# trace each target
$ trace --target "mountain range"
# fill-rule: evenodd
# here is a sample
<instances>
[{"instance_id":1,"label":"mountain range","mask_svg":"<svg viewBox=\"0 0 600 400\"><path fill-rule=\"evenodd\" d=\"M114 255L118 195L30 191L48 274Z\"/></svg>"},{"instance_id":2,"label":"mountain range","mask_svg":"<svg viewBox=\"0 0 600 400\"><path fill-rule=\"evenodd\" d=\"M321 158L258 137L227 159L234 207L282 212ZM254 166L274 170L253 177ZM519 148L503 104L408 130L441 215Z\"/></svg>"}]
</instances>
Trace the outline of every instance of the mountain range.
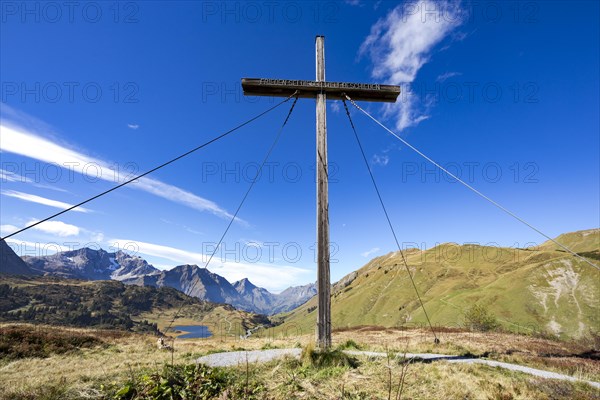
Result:
<instances>
[{"instance_id":1,"label":"mountain range","mask_svg":"<svg viewBox=\"0 0 600 400\"><path fill-rule=\"evenodd\" d=\"M429 319L434 326L465 327L467 313L476 306L487 311L503 328L524 333L547 333L567 338L579 337L600 332L600 229L593 229L562 234L555 239L577 253L577 257L567 252L550 240L534 248L511 248L447 243L428 249L410 249L377 257L362 267L344 277L332 286L332 328L368 325L392 327L422 325ZM39 274L89 280L116 280L129 285L173 288L195 297L212 302L230 304L242 310L274 315L273 320L307 332L314 330L317 301L315 284L289 288L279 294L273 294L252 284L247 278L230 284L224 277L194 265L181 265L169 270L158 270L140 258L124 253L108 253L102 250L82 249L46 257L25 257L21 259L5 244L0 242L2 253L0 272L14 274ZM426 317L406 269L408 267L427 313Z\"/></svg>"},{"instance_id":2,"label":"mountain range","mask_svg":"<svg viewBox=\"0 0 600 400\"><path fill-rule=\"evenodd\" d=\"M288 288L279 294L275 294L254 285L246 278L232 284L223 277L208 270L194 265L181 265L168 270L159 270L140 257L121 251L110 253L101 249L82 248L77 250L66 251L47 256L25 256L21 259L4 241L0 241L1 258L0 273L19 275L45 275L71 279L90 280L115 280L131 285L174 288L186 294L209 302L230 304L241 310L270 315L291 310L301 305L316 294L316 284Z\"/></svg>"},{"instance_id":3,"label":"mountain range","mask_svg":"<svg viewBox=\"0 0 600 400\"><path fill-rule=\"evenodd\" d=\"M73 279L92 280L114 280L123 281L145 275L155 275L161 272L140 257L130 255L122 251L109 253L101 249L97 250L85 247L77 250L61 252L52 255L39 257L24 256L23 259L30 269L44 274Z\"/></svg>"}]
</instances>

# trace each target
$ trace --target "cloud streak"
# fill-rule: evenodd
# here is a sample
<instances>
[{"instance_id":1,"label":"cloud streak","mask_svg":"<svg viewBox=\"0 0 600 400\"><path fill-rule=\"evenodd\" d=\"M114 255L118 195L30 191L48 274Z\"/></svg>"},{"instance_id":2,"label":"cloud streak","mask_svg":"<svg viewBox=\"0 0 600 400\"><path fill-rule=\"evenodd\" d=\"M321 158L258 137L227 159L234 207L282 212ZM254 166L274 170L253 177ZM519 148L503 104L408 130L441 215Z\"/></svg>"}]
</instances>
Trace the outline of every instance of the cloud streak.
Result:
<instances>
[{"instance_id":1,"label":"cloud streak","mask_svg":"<svg viewBox=\"0 0 600 400\"><path fill-rule=\"evenodd\" d=\"M15 252L21 257L26 256L46 256L55 254L58 252L73 250L74 249L54 242L35 242L19 240L10 238L5 240Z\"/></svg>"},{"instance_id":2,"label":"cloud streak","mask_svg":"<svg viewBox=\"0 0 600 400\"><path fill-rule=\"evenodd\" d=\"M371 249L362 253L361 252L361 256L366 258L375 253L379 251L381 249L377 247L375 247Z\"/></svg>"},{"instance_id":3,"label":"cloud streak","mask_svg":"<svg viewBox=\"0 0 600 400\"><path fill-rule=\"evenodd\" d=\"M122 183L127 177L117 177L118 182L115 182L115 172L110 167L110 162L91 157L82 153L48 140L18 126L2 121L0 127L2 138L0 150L28 157L33 159L66 167L82 175L94 174L91 178L104 180L114 183ZM231 214L214 202L196 195L188 191L152 178L144 177L128 185L132 188L136 188L173 202L204 212L209 212L219 217L227 219L232 218ZM28 197L22 196L23 200L31 201L36 196L30 195ZM243 220L236 218L239 223L247 224ZM40 204L51 205L47 201L43 204L40 199Z\"/></svg>"},{"instance_id":4,"label":"cloud streak","mask_svg":"<svg viewBox=\"0 0 600 400\"><path fill-rule=\"evenodd\" d=\"M40 184L26 177L9 170L0 169L0 182L4 183L9 182L15 182L20 183L31 184L35 186L40 188L49 189L62 192L67 192L66 190L59 188L55 186L47 185Z\"/></svg>"},{"instance_id":5,"label":"cloud streak","mask_svg":"<svg viewBox=\"0 0 600 400\"><path fill-rule=\"evenodd\" d=\"M373 25L370 33L361 46L359 54L363 55L368 54L373 64L372 74L374 78L383 79L388 83L402 86L405 91L400 102L385 105L384 111L387 117L394 116L396 120L396 128L400 130L416 125L429 117L419 104L420 99L415 94L410 92L410 85L415 79L422 66L429 61L433 49L455 29L462 24L464 17L458 3L447 1L432 1L426 0L401 4L390 11L387 16L381 19Z\"/></svg>"},{"instance_id":6,"label":"cloud streak","mask_svg":"<svg viewBox=\"0 0 600 400\"><path fill-rule=\"evenodd\" d=\"M442 83L451 78L456 76L460 76L462 74L458 72L447 72L440 75L436 78L436 82L438 82Z\"/></svg>"},{"instance_id":7,"label":"cloud streak","mask_svg":"<svg viewBox=\"0 0 600 400\"><path fill-rule=\"evenodd\" d=\"M16 198L24 201L31 202L55 208L61 209L61 210L72 207L73 205L68 203L47 198L31 194L18 191L8 190L4 190L0 193L5 196L10 197ZM82 207L77 207L72 210L73 211L86 213L91 211L90 210Z\"/></svg>"},{"instance_id":8,"label":"cloud streak","mask_svg":"<svg viewBox=\"0 0 600 400\"><path fill-rule=\"evenodd\" d=\"M65 223L61 221L45 221L31 228L33 229L61 237L78 236L80 233L80 228L74 225ZM26 225L28 226L36 223L39 220L32 220Z\"/></svg>"},{"instance_id":9,"label":"cloud streak","mask_svg":"<svg viewBox=\"0 0 600 400\"><path fill-rule=\"evenodd\" d=\"M0 234L3 238L6 235L10 234L18 230L19 228L16 226L8 224L2 224L4 225L0 225Z\"/></svg>"},{"instance_id":10,"label":"cloud streak","mask_svg":"<svg viewBox=\"0 0 600 400\"><path fill-rule=\"evenodd\" d=\"M376 165L382 166L386 166L389 162L389 156L385 154L374 154L372 158L372 163Z\"/></svg>"},{"instance_id":11,"label":"cloud streak","mask_svg":"<svg viewBox=\"0 0 600 400\"><path fill-rule=\"evenodd\" d=\"M14 173L15 172L4 170L5 169L0 169L0 180L4 182L20 182L31 183L30 179Z\"/></svg>"}]
</instances>

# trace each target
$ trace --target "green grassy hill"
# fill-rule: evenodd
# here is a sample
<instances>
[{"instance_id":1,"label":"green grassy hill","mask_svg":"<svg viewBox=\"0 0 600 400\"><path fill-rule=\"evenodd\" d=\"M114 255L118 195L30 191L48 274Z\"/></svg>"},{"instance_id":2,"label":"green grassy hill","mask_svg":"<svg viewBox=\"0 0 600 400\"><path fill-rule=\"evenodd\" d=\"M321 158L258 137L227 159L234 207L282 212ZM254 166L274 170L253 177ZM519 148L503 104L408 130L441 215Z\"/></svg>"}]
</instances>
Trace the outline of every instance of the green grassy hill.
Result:
<instances>
[{"instance_id":1,"label":"green grassy hill","mask_svg":"<svg viewBox=\"0 0 600 400\"><path fill-rule=\"evenodd\" d=\"M465 322L465 313L475 305L483 307L496 318L502 327L518 332L543 332L565 337L580 337L592 331L600 332L600 271L574 256L556 249L556 244L547 242L534 249L517 249L467 245L445 244L423 251L416 249L405 251L405 256L433 325L463 327ZM396 326L423 325L426 320L398 251L374 259L357 271L343 278L332 290L332 329L363 325ZM600 229L562 234L557 240L598 264L596 257L600 248ZM306 332L314 331L316 316L316 297L289 313L277 316L284 324Z\"/></svg>"},{"instance_id":2,"label":"green grassy hill","mask_svg":"<svg viewBox=\"0 0 600 400\"><path fill-rule=\"evenodd\" d=\"M589 230L585 230L567 233L558 236L555 240L576 252L581 252L600 251L600 229L591 229ZM562 248L553 242L549 240L537 247L542 249L555 250L562 250Z\"/></svg>"}]
</instances>

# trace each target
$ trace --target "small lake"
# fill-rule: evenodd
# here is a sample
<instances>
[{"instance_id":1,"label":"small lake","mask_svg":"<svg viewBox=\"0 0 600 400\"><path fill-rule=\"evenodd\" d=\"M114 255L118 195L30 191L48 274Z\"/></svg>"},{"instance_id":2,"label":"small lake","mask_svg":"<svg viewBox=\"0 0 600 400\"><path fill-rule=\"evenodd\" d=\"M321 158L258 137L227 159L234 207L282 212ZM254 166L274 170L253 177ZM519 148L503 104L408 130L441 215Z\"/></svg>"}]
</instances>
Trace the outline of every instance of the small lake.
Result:
<instances>
[{"instance_id":1,"label":"small lake","mask_svg":"<svg viewBox=\"0 0 600 400\"><path fill-rule=\"evenodd\" d=\"M183 334L176 337L179 339L194 338L207 338L212 336L212 331L211 333L207 326L201 325L183 325L181 326L175 326L174 329L180 331L187 332Z\"/></svg>"}]
</instances>

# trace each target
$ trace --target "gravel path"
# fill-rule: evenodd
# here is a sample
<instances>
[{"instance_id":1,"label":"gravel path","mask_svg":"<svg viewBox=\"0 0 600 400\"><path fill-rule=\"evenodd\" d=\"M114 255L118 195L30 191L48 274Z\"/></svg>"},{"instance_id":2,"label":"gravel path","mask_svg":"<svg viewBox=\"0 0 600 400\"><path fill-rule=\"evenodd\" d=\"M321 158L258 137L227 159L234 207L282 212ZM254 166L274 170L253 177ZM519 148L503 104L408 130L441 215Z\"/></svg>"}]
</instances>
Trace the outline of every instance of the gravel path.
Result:
<instances>
[{"instance_id":1,"label":"gravel path","mask_svg":"<svg viewBox=\"0 0 600 400\"><path fill-rule=\"evenodd\" d=\"M300 357L301 349L295 348L290 349L273 349L265 350L243 351L216 353L201 357L196 361L198 362L213 367L222 367L240 365L244 365L247 361L250 363L265 362L284 357L286 354L296 358Z\"/></svg>"},{"instance_id":2,"label":"gravel path","mask_svg":"<svg viewBox=\"0 0 600 400\"><path fill-rule=\"evenodd\" d=\"M458 356L429 353L406 353L407 358L429 361L444 361L452 363L479 364L502 368L510 370L524 373L542 378L564 380L574 382L584 382L595 388L600 389L600 383L596 382L579 379L571 376L509 363L477 358L469 358ZM288 349L277 349L215 353L198 358L197 362L213 367L225 367L230 366L243 365L247 362L251 363L272 361L271 360L282 358L287 355L297 358L301 356L301 349L295 348ZM365 351L353 351L347 350L347 354L355 356L380 357L386 357L386 353Z\"/></svg>"}]
</instances>

